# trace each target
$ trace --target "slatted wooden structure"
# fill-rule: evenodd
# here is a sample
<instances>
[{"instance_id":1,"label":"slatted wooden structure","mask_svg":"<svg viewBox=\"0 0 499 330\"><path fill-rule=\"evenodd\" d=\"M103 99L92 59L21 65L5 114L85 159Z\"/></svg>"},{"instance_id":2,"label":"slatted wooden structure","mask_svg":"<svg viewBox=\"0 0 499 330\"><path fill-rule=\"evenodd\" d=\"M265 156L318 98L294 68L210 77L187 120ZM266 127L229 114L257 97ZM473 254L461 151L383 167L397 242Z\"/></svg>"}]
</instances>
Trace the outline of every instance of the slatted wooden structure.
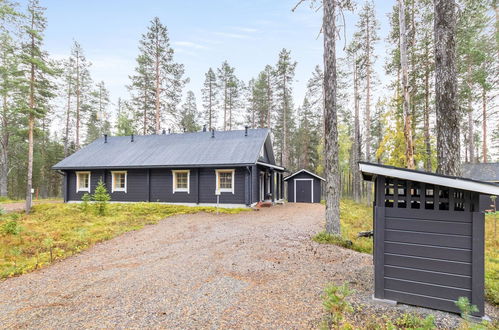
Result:
<instances>
[{"instance_id":1,"label":"slatted wooden structure","mask_svg":"<svg viewBox=\"0 0 499 330\"><path fill-rule=\"evenodd\" d=\"M388 300L453 312L460 312L455 303L459 297L467 297L479 310L476 316L484 316L484 214L480 212L479 198L481 193L499 194L499 187L486 183L366 163L360 163L360 167L365 179L375 181L374 229L375 298Z\"/></svg>"}]
</instances>

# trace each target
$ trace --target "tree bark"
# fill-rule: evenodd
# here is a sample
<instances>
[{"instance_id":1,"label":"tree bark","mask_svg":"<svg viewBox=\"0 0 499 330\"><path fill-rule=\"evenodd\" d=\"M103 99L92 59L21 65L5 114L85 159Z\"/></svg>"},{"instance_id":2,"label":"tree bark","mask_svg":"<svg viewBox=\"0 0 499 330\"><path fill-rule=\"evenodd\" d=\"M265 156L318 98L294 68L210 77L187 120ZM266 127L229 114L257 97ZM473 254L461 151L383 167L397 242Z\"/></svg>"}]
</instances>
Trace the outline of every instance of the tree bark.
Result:
<instances>
[{"instance_id":1,"label":"tree bark","mask_svg":"<svg viewBox=\"0 0 499 330\"><path fill-rule=\"evenodd\" d=\"M325 216L326 220L326 232L330 234L341 235L340 220L340 183L338 155L337 98L337 82L336 59L335 47L337 30L336 32L335 16L338 4L335 0L323 0L323 17L324 53L323 57L324 65L324 102L325 116L324 120L325 126L325 172L326 182L325 184L326 206Z\"/></svg>"},{"instance_id":2,"label":"tree bark","mask_svg":"<svg viewBox=\"0 0 499 330\"><path fill-rule=\"evenodd\" d=\"M76 50L76 142L75 140L76 149L80 149L80 98L81 94L80 87L80 69L79 65L80 55L78 50Z\"/></svg>"},{"instance_id":3,"label":"tree bark","mask_svg":"<svg viewBox=\"0 0 499 330\"><path fill-rule=\"evenodd\" d=\"M360 159L360 143L361 145L360 136L359 103L358 80L358 76L357 59L355 55L354 56L353 81L354 91L354 139L352 147L352 189L353 197L356 202L360 202L361 194L361 179L360 172L358 169L358 163Z\"/></svg>"},{"instance_id":4,"label":"tree bark","mask_svg":"<svg viewBox=\"0 0 499 330\"><path fill-rule=\"evenodd\" d=\"M485 88L482 88L482 110L483 114L482 129L482 136L483 134L482 141L482 151L483 163L487 163L487 151L488 153L487 146L487 100L486 98L487 96Z\"/></svg>"},{"instance_id":5,"label":"tree bark","mask_svg":"<svg viewBox=\"0 0 499 330\"><path fill-rule=\"evenodd\" d=\"M288 102L287 88L286 73L284 73L283 76L283 88L284 94L283 92L284 97L283 110L283 121L282 125L283 129L282 136L283 141L282 142L282 166L286 168L289 164L288 138L288 124L287 120Z\"/></svg>"},{"instance_id":6,"label":"tree bark","mask_svg":"<svg viewBox=\"0 0 499 330\"><path fill-rule=\"evenodd\" d=\"M429 65L430 64L426 63L425 76L424 75L425 87L425 101L423 117L424 117L424 142L426 151L425 164L425 170L431 173L432 169L431 151L430 130L430 121L429 117L430 107L430 89L429 85L430 73ZM426 58L428 55L428 50L426 47L425 52Z\"/></svg>"},{"instance_id":7,"label":"tree bark","mask_svg":"<svg viewBox=\"0 0 499 330\"><path fill-rule=\"evenodd\" d=\"M160 120L161 119L160 112L160 94L161 90L160 83L160 61L159 56L160 58L159 49L159 42L158 37L156 34L156 38L155 43L156 41L155 58L155 108L156 106L155 113L155 128L156 134L161 134L160 129L161 129Z\"/></svg>"},{"instance_id":8,"label":"tree bark","mask_svg":"<svg viewBox=\"0 0 499 330\"><path fill-rule=\"evenodd\" d=\"M404 133L406 149L405 151L406 161L406 167L410 169L415 169L414 156L414 150L412 134L412 114L410 108L410 99L409 90L408 71L407 48L405 17L405 7L404 0L399 0L399 12L400 46L400 59L402 75L403 110L404 116Z\"/></svg>"},{"instance_id":9,"label":"tree bark","mask_svg":"<svg viewBox=\"0 0 499 330\"><path fill-rule=\"evenodd\" d=\"M29 110L30 110L28 118L28 158L27 181L26 194L25 209L26 213L30 213L32 205L32 186L33 164L33 156L34 140L33 136L35 116L34 117L35 105L35 65L33 61L30 65L29 95ZM31 56L34 57L35 41L35 37L32 32L30 36L31 40ZM32 13L31 22L31 29L34 30L34 18Z\"/></svg>"},{"instance_id":10,"label":"tree bark","mask_svg":"<svg viewBox=\"0 0 499 330\"><path fill-rule=\"evenodd\" d=\"M8 120L7 107L8 105L6 93L3 97L2 114L2 134L0 142L0 196L4 197L8 196L8 185L9 163L8 155L9 141Z\"/></svg>"},{"instance_id":11,"label":"tree bark","mask_svg":"<svg viewBox=\"0 0 499 330\"><path fill-rule=\"evenodd\" d=\"M271 107L272 109L271 102L271 74L270 70L267 70L267 114L267 128L271 129Z\"/></svg>"},{"instance_id":12,"label":"tree bark","mask_svg":"<svg viewBox=\"0 0 499 330\"><path fill-rule=\"evenodd\" d=\"M436 114L437 138L437 172L441 174L460 176L460 122L461 118L458 107L457 100L456 50L456 5L454 0L434 0L434 24L435 46L435 92Z\"/></svg>"},{"instance_id":13,"label":"tree bark","mask_svg":"<svg viewBox=\"0 0 499 330\"><path fill-rule=\"evenodd\" d=\"M70 118L71 98L71 77L69 77L68 86L67 102L66 117L65 129L64 148L64 156L67 157L69 152L69 132Z\"/></svg>"}]
</instances>

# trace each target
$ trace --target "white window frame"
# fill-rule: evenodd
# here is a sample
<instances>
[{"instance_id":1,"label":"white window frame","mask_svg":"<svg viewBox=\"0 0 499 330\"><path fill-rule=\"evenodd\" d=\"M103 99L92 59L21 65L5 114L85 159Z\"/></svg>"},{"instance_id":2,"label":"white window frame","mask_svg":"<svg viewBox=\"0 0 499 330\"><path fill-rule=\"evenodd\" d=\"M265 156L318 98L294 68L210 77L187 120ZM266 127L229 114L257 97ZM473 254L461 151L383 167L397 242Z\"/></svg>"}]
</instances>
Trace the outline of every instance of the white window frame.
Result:
<instances>
[{"instance_id":1,"label":"white window frame","mask_svg":"<svg viewBox=\"0 0 499 330\"><path fill-rule=\"evenodd\" d=\"M172 189L173 193L180 192L185 192L188 194L190 194L190 170L172 170ZM177 188L176 186L177 180L176 175L179 173L187 173L187 188Z\"/></svg>"},{"instance_id":2,"label":"white window frame","mask_svg":"<svg viewBox=\"0 0 499 330\"><path fill-rule=\"evenodd\" d=\"M233 169L217 169L216 171L215 169L216 175L216 188L215 193L218 194L222 192L229 192L233 194L234 194L235 184L235 170ZM224 173L231 172L232 174L232 188L220 188L219 184L220 182L219 178L219 174L223 172Z\"/></svg>"},{"instance_id":3,"label":"white window frame","mask_svg":"<svg viewBox=\"0 0 499 330\"><path fill-rule=\"evenodd\" d=\"M86 192L90 193L91 179L91 172L89 171L76 171L76 192ZM80 188L80 174L88 174L88 187L84 188Z\"/></svg>"},{"instance_id":4,"label":"white window frame","mask_svg":"<svg viewBox=\"0 0 499 330\"><path fill-rule=\"evenodd\" d=\"M127 171L111 171L112 181L111 187L111 191L112 193L117 192L123 192L127 193ZM125 174L125 186L124 188L118 187L120 188L115 188L115 174Z\"/></svg>"}]
</instances>

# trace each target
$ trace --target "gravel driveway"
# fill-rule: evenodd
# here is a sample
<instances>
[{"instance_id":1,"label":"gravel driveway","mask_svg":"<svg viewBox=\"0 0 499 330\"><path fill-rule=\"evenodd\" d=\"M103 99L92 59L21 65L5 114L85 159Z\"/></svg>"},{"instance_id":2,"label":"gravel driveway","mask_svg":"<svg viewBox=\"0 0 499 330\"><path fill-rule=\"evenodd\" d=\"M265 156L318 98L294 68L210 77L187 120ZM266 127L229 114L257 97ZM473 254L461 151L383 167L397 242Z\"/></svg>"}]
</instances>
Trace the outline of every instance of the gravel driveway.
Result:
<instances>
[{"instance_id":1,"label":"gravel driveway","mask_svg":"<svg viewBox=\"0 0 499 330\"><path fill-rule=\"evenodd\" d=\"M141 328L145 327L166 328L316 328L323 315L320 295L327 283L350 281L358 293L352 298L354 302L366 304L365 310L379 309L379 313L386 313L386 307L371 304L372 284L372 257L368 255L329 245L319 245L309 239L323 227L324 206L315 204L288 204L254 212L245 212L234 215L197 214L171 217L159 223L100 244L80 254L38 271L0 282L0 326L12 328ZM442 326L456 323L457 318L445 313L439 313ZM395 308L399 311L415 310L426 311L405 306Z\"/></svg>"}]
</instances>

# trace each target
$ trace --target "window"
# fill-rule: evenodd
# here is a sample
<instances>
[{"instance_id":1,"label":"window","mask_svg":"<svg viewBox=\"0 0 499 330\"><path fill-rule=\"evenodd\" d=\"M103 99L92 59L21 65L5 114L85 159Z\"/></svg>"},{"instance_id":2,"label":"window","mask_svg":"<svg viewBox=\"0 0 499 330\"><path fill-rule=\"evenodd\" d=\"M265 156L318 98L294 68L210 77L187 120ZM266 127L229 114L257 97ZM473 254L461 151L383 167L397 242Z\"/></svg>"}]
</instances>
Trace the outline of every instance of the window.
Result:
<instances>
[{"instance_id":1,"label":"window","mask_svg":"<svg viewBox=\"0 0 499 330\"><path fill-rule=\"evenodd\" d=\"M228 170L216 170L216 192L230 192L234 193L234 171L235 170L232 169Z\"/></svg>"},{"instance_id":2,"label":"window","mask_svg":"<svg viewBox=\"0 0 499 330\"><path fill-rule=\"evenodd\" d=\"M112 174L112 192L116 192L118 191L127 193L127 172L125 171L113 171Z\"/></svg>"},{"instance_id":3,"label":"window","mask_svg":"<svg viewBox=\"0 0 499 330\"><path fill-rule=\"evenodd\" d=\"M189 193L189 189L190 185L189 183L190 179L190 171L188 170L172 170L173 178L173 193L178 192L185 192Z\"/></svg>"},{"instance_id":4,"label":"window","mask_svg":"<svg viewBox=\"0 0 499 330\"><path fill-rule=\"evenodd\" d=\"M90 192L90 172L76 172L76 181L77 179L76 188L76 192L82 192L82 191L86 192Z\"/></svg>"}]
</instances>

